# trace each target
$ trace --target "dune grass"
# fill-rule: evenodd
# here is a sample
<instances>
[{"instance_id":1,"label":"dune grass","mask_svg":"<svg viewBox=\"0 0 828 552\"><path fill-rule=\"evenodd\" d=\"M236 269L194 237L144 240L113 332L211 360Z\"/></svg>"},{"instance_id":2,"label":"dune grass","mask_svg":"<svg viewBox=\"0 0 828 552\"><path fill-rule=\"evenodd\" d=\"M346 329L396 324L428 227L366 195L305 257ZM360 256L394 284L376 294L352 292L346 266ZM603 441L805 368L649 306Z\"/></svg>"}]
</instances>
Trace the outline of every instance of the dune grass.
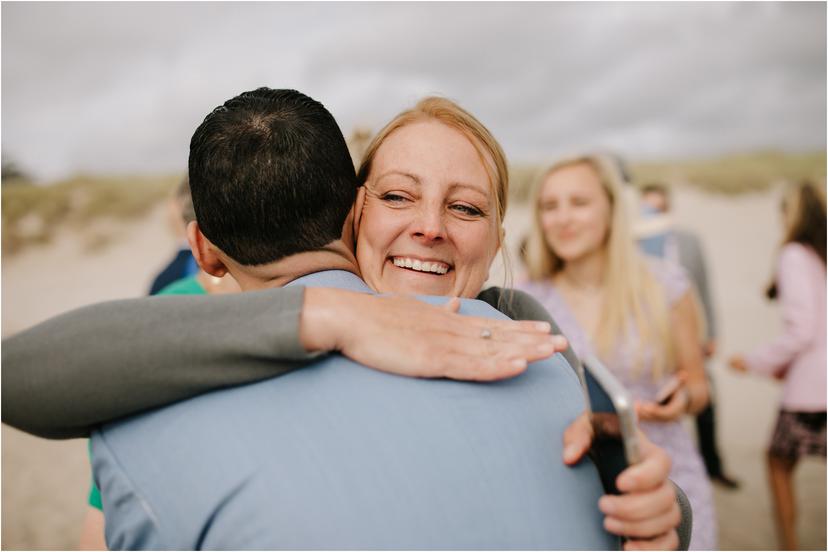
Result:
<instances>
[{"instance_id":1,"label":"dune grass","mask_svg":"<svg viewBox=\"0 0 828 552\"><path fill-rule=\"evenodd\" d=\"M102 220L115 222L139 218L170 195L183 174L152 177L117 177L79 176L46 186L35 186L20 179L4 180L2 188L2 251L4 255L12 255L34 244L48 243L61 229L82 230ZM795 182L808 177L824 185L826 177L826 152L795 154L769 151L704 159L633 163L630 170L636 186L659 180L671 186L696 186L710 193L733 194L761 191L778 181ZM528 200L533 186L543 167L530 165L510 166L510 202L524 202ZM94 236L90 241L96 247L106 246L108 235Z\"/></svg>"},{"instance_id":2,"label":"dune grass","mask_svg":"<svg viewBox=\"0 0 828 552\"><path fill-rule=\"evenodd\" d=\"M803 179L811 179L824 185L826 178L826 151L794 154L772 151L766 151L701 159L649 162L644 161L633 163L629 166L633 184L639 187L651 182L661 182L670 186L681 185L697 186L707 192L731 195L765 190L776 182L797 182ZM526 165L511 167L511 199L518 202L527 201L543 167Z\"/></svg>"},{"instance_id":3,"label":"dune grass","mask_svg":"<svg viewBox=\"0 0 828 552\"><path fill-rule=\"evenodd\" d=\"M4 255L17 253L30 245L48 243L60 229L80 230L97 221L106 220L119 221L140 218L170 194L183 175L172 175L156 177L106 177L81 175L70 179L43 186L37 186L18 180L2 186L2 250ZM93 242L99 245L107 243L105 237L99 237Z\"/></svg>"}]
</instances>

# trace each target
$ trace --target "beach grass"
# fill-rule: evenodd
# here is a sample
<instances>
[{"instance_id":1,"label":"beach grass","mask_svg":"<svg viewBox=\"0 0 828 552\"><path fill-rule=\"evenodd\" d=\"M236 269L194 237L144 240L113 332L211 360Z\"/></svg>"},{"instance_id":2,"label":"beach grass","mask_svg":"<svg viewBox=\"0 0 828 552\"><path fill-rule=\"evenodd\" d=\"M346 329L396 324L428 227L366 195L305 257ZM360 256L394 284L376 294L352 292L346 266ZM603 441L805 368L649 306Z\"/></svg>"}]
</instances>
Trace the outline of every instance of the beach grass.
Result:
<instances>
[{"instance_id":1,"label":"beach grass","mask_svg":"<svg viewBox=\"0 0 828 552\"><path fill-rule=\"evenodd\" d=\"M93 223L104 221L121 221L139 218L170 195L183 176L175 175L131 177L78 176L48 185L36 185L17 179L2 186L2 250L4 255L18 253L30 245L49 243L59 231L84 229ZM106 237L97 237L93 243L106 244Z\"/></svg>"},{"instance_id":2,"label":"beach grass","mask_svg":"<svg viewBox=\"0 0 828 552\"><path fill-rule=\"evenodd\" d=\"M793 183L808 179L824 185L826 180L826 151L804 153L787 153L779 151L762 151L707 158L660 161L643 161L632 163L628 166L633 185L639 187L652 182L658 182L671 186L693 186L710 193L733 195L767 190L771 185L781 182ZM510 167L510 199L517 202L528 201L536 181L544 167L540 166L523 165Z\"/></svg>"},{"instance_id":3,"label":"beach grass","mask_svg":"<svg viewBox=\"0 0 828 552\"><path fill-rule=\"evenodd\" d=\"M183 175L182 174L133 177L79 176L47 185L34 185L21 178L5 179L2 188L2 251L4 255L13 255L32 245L50 242L61 229L82 230L103 220L115 222L139 218L170 195ZM815 180L824 186L826 178L826 151L793 154L776 151L764 151L712 158L634 163L630 166L633 184L637 186L656 181L672 186L694 186L710 193L733 195L761 191L778 182L795 182L805 179ZM544 167L539 165L523 164L510 167L510 202L522 203L528 201L535 183ZM91 238L88 242L96 247L103 247L110 241L105 232Z\"/></svg>"}]
</instances>

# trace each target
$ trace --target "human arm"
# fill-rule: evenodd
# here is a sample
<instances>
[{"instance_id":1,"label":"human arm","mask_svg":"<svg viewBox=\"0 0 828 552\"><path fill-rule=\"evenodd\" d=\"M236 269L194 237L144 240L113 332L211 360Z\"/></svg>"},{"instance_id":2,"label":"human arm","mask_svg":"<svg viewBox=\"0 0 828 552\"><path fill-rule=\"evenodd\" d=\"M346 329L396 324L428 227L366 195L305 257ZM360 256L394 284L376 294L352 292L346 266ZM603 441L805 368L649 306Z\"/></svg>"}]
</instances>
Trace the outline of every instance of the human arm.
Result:
<instances>
[{"instance_id":1,"label":"human arm","mask_svg":"<svg viewBox=\"0 0 828 552\"><path fill-rule=\"evenodd\" d=\"M220 388L259 381L297 369L313 359L315 351L341 350L345 355L372 367L406 375L485 380L506 377L522 372L527 363L551 355L561 347L549 334L549 325L470 318L411 299L378 297L365 294L320 288L290 287L222 296L168 296L104 303L69 312L3 341L2 422L42 437L67 438L87 436L99 424ZM479 339L482 327L492 328L492 339Z\"/></svg>"},{"instance_id":2,"label":"human arm","mask_svg":"<svg viewBox=\"0 0 828 552\"><path fill-rule=\"evenodd\" d=\"M282 374L299 366L314 356L301 345L298 326L305 288L299 287L214 297L180 296L154 297L103 303L75 310L47 321L3 341L2 356L2 422L42 437L67 438L87 436L95 426L120 417L194 396L217 388L251 382ZM274 358L285 359L279 363L272 362Z\"/></svg>"},{"instance_id":3,"label":"human arm","mask_svg":"<svg viewBox=\"0 0 828 552\"><path fill-rule=\"evenodd\" d=\"M621 495L604 495L599 502L599 509L606 515L604 525L609 532L627 538L624 546L625 550L640 549L672 550L688 548L692 514L681 510L680 490L668 478L671 465L671 460L665 451L648 440L641 430L636 430L642 458L641 462L622 471L616 479L616 485ZM564 445L563 460L568 465L573 465L580 461L590 448L593 436L592 429L586 413L575 420L564 433Z\"/></svg>"},{"instance_id":4,"label":"human arm","mask_svg":"<svg viewBox=\"0 0 828 552\"><path fill-rule=\"evenodd\" d=\"M816 285L825 286L824 278L819 282L813 282L813 271L809 270L809 253L801 244L788 244L781 250L777 273L778 296L782 315L783 329L781 334L769 342L744 355L738 355L742 361L730 361L731 366L742 362L744 369L769 376L781 376L799 353L808 348L815 338L818 325L819 307L814 300Z\"/></svg>"},{"instance_id":5,"label":"human arm","mask_svg":"<svg viewBox=\"0 0 828 552\"><path fill-rule=\"evenodd\" d=\"M609 498L609 507L615 510L607 519L613 519L609 524L622 523L627 533L614 533L630 535L634 532L653 537L652 541L634 539L627 542L626 548L637 546L644 548L650 546L655 549L687 549L692 521L692 513L681 510L683 492L666 479L670 468L670 461L665 451L651 443L638 431L644 461L632 472L632 481L623 480L625 485L632 483L630 487L623 487L624 495L602 497L602 504ZM478 297L510 317L531 320L544 320L550 323L553 333L562 333L547 310L532 296L522 291L493 287L483 291ZM592 426L584 415L577 418L564 432L564 462L569 465L577 464L590 448L593 438ZM582 364L569 345L563 355L573 368ZM680 521L673 522L671 516L679 512Z\"/></svg>"},{"instance_id":6,"label":"human arm","mask_svg":"<svg viewBox=\"0 0 828 552\"><path fill-rule=\"evenodd\" d=\"M89 506L86 511L81 529L81 533L78 545L78 550L107 550L105 539L105 522L103 512L93 506Z\"/></svg>"},{"instance_id":7,"label":"human arm","mask_svg":"<svg viewBox=\"0 0 828 552\"><path fill-rule=\"evenodd\" d=\"M685 414L696 414L705 408L709 399L709 390L703 367L702 352L699 346L699 335L700 324L692 293L689 289L672 307L670 318L671 337L676 359L676 374L681 384L668 402L663 405L648 401L638 403L637 412L641 420L664 421L672 421L678 419Z\"/></svg>"}]
</instances>

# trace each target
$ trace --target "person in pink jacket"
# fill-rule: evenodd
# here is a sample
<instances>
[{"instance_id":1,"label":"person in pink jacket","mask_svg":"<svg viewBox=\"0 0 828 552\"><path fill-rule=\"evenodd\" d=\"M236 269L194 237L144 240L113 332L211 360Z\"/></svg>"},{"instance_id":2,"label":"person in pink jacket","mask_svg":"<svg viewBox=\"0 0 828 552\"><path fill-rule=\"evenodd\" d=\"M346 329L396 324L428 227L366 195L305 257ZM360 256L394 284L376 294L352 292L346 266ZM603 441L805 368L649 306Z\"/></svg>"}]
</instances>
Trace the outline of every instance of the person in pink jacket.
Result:
<instances>
[{"instance_id":1,"label":"person in pink jacket","mask_svg":"<svg viewBox=\"0 0 828 552\"><path fill-rule=\"evenodd\" d=\"M779 415L768 453L768 466L780 537L780 549L797 550L792 472L802 455L826 455L826 207L822 192L809 183L802 183L785 196L782 207L785 229L785 238L779 254L775 278L767 290L767 297L779 300L784 324L784 332L772 341L746 354L733 356L729 362L732 369L743 372L753 372L785 380Z\"/></svg>"}]
</instances>

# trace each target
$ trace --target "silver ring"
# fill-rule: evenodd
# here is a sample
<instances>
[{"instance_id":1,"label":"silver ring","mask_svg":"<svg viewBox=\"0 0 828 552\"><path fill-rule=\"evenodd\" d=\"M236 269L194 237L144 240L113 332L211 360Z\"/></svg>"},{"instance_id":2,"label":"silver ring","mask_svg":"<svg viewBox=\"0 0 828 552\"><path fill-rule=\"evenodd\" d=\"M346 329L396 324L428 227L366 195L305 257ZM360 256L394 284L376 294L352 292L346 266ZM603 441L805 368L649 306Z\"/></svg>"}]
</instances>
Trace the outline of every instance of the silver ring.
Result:
<instances>
[{"instance_id":1,"label":"silver ring","mask_svg":"<svg viewBox=\"0 0 828 552\"><path fill-rule=\"evenodd\" d=\"M480 333L480 337L483 339L491 339L492 335L492 331L488 328L483 328Z\"/></svg>"}]
</instances>

